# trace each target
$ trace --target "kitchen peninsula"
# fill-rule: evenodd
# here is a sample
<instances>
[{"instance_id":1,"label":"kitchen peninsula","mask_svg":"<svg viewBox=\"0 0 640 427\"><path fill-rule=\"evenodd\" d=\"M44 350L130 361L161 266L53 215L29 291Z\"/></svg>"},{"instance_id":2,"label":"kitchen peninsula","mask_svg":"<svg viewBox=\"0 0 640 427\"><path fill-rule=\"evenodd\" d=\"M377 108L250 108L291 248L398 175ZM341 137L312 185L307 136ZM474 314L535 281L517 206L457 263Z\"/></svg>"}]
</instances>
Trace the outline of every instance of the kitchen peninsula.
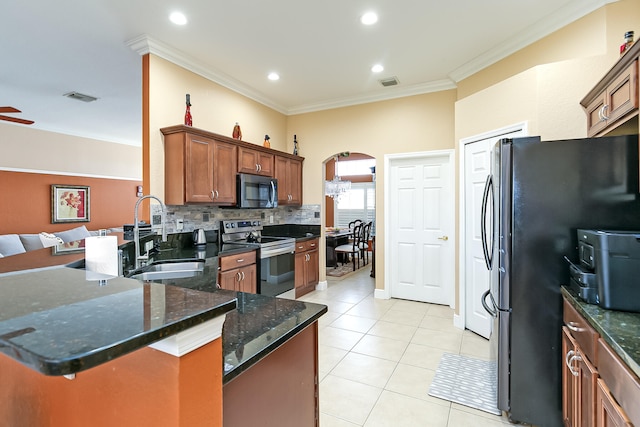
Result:
<instances>
[{"instance_id":1,"label":"kitchen peninsula","mask_svg":"<svg viewBox=\"0 0 640 427\"><path fill-rule=\"evenodd\" d=\"M307 403L297 411L317 423L317 320L326 310L325 306L296 301L219 290L210 279L208 289L202 277L171 280L172 284L142 281L121 277L110 279L105 286L87 279L83 269L50 265L51 248L38 251L46 267L8 273L11 264L23 266L17 255L0 260L4 274L0 275L0 411L0 425L77 426L83 425L106 426L179 426L222 425L224 404L225 425L243 425L226 417L233 415L233 407L245 409L247 400L236 394L254 386L264 375L279 378L277 393L296 394ZM289 360L297 356L299 360L293 367L278 365L283 358ZM263 420L278 416L275 409L261 416ZM83 256L80 252L74 260L64 259L76 266ZM120 240L122 248L132 243ZM36 253L25 254L35 261ZM271 395L263 399L269 404Z\"/></svg>"}]
</instances>

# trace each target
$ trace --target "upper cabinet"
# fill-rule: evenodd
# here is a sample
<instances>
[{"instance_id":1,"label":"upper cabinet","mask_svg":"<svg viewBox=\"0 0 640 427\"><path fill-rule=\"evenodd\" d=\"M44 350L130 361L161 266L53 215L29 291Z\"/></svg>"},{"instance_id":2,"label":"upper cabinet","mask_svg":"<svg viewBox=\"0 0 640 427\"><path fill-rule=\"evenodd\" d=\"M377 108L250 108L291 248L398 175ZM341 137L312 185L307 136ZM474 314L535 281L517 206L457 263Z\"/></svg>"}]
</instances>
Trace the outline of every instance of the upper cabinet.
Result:
<instances>
[{"instance_id":1,"label":"upper cabinet","mask_svg":"<svg viewBox=\"0 0 640 427\"><path fill-rule=\"evenodd\" d=\"M242 173L246 173L272 177L274 176L274 154L265 152L246 147L239 147L238 154L238 172Z\"/></svg>"},{"instance_id":2,"label":"upper cabinet","mask_svg":"<svg viewBox=\"0 0 640 427\"><path fill-rule=\"evenodd\" d=\"M638 59L640 55L640 43L636 43L632 48L623 55L609 71L581 102L587 116L587 133L589 137L609 134L615 130L623 130L619 133L638 133L638 125L637 120L631 124L632 129L628 131L624 125L628 124L630 120L638 116L639 98L638 71Z\"/></svg>"},{"instance_id":3,"label":"upper cabinet","mask_svg":"<svg viewBox=\"0 0 640 427\"><path fill-rule=\"evenodd\" d=\"M236 176L239 172L278 178L279 203L287 205L302 205L302 166L303 158L268 148L237 140L200 129L181 125L160 129L164 136L165 164L165 203L171 205L199 204L203 203L224 206L236 206Z\"/></svg>"},{"instance_id":4,"label":"upper cabinet","mask_svg":"<svg viewBox=\"0 0 640 427\"><path fill-rule=\"evenodd\" d=\"M274 176L278 181L278 205L302 205L302 161L297 159L275 155L275 172Z\"/></svg>"}]
</instances>

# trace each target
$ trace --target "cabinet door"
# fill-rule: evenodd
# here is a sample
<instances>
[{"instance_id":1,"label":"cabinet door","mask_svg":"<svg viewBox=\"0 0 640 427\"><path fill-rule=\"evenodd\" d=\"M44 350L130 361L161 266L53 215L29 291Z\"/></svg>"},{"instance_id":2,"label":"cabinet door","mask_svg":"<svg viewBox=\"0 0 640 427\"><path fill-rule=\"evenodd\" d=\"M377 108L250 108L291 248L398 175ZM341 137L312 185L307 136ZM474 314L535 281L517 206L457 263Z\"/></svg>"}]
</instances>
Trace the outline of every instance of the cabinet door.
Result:
<instances>
[{"instance_id":1,"label":"cabinet door","mask_svg":"<svg viewBox=\"0 0 640 427\"><path fill-rule=\"evenodd\" d=\"M579 427L577 420L577 390L575 384L575 377L570 369L570 359L575 355L576 347L575 342L571 336L567 327L562 327L562 379L563 421L565 427Z\"/></svg>"},{"instance_id":2,"label":"cabinet door","mask_svg":"<svg viewBox=\"0 0 640 427\"><path fill-rule=\"evenodd\" d=\"M185 144L185 202L210 203L214 200L212 198L213 182L213 152L212 147L213 141L187 134Z\"/></svg>"},{"instance_id":3,"label":"cabinet door","mask_svg":"<svg viewBox=\"0 0 640 427\"><path fill-rule=\"evenodd\" d=\"M638 108L638 82L637 75L638 61L634 61L617 79L615 79L607 89L607 108L604 113L607 117L607 125L612 124L617 120L629 112Z\"/></svg>"},{"instance_id":4,"label":"cabinet door","mask_svg":"<svg viewBox=\"0 0 640 427\"><path fill-rule=\"evenodd\" d=\"M302 162L296 160L290 159L289 166L289 192L290 196L289 204L294 205L302 205Z\"/></svg>"},{"instance_id":5,"label":"cabinet door","mask_svg":"<svg viewBox=\"0 0 640 427\"><path fill-rule=\"evenodd\" d=\"M596 427L634 427L626 415L624 411L613 398L608 388L602 379L597 379L597 397L596 406L597 418Z\"/></svg>"},{"instance_id":6,"label":"cabinet door","mask_svg":"<svg viewBox=\"0 0 640 427\"><path fill-rule=\"evenodd\" d=\"M219 272L219 279L218 283L221 289L232 290L238 290L238 283L239 279L240 269L231 269L233 270L223 271Z\"/></svg>"},{"instance_id":7,"label":"cabinet door","mask_svg":"<svg viewBox=\"0 0 640 427\"><path fill-rule=\"evenodd\" d=\"M236 201L236 185L237 163L237 147L233 145L215 141L213 147L213 189L215 193L214 203L224 205L235 205Z\"/></svg>"},{"instance_id":8,"label":"cabinet door","mask_svg":"<svg viewBox=\"0 0 640 427\"><path fill-rule=\"evenodd\" d=\"M274 176L278 182L278 203L281 205L288 205L290 196L289 191L289 185L288 183L289 179L288 175L289 171L289 159L281 156L275 156Z\"/></svg>"},{"instance_id":9,"label":"cabinet door","mask_svg":"<svg viewBox=\"0 0 640 427\"><path fill-rule=\"evenodd\" d=\"M247 266L240 269L241 279L238 290L242 292L251 293L256 293L257 289L257 271L256 266L254 263L253 265Z\"/></svg>"},{"instance_id":10,"label":"cabinet door","mask_svg":"<svg viewBox=\"0 0 640 427\"><path fill-rule=\"evenodd\" d=\"M307 264L308 266L308 276L307 285L316 285L319 281L319 253L318 249L314 249L316 250L309 251L308 254L309 255Z\"/></svg>"},{"instance_id":11,"label":"cabinet door","mask_svg":"<svg viewBox=\"0 0 640 427\"><path fill-rule=\"evenodd\" d=\"M267 176L272 177L274 172L274 155L260 151L251 149L244 147L239 147L238 156L238 172Z\"/></svg>"},{"instance_id":12,"label":"cabinet door","mask_svg":"<svg viewBox=\"0 0 640 427\"><path fill-rule=\"evenodd\" d=\"M306 252L296 252L295 256L294 275L294 287L297 288L301 287L305 285L305 278L306 256Z\"/></svg>"},{"instance_id":13,"label":"cabinet door","mask_svg":"<svg viewBox=\"0 0 640 427\"><path fill-rule=\"evenodd\" d=\"M592 363L583 355L578 346L577 351L577 369L578 373L576 390L578 394L579 403L576 407L580 427L591 427L595 426L596 414L596 393L598 374Z\"/></svg>"}]
</instances>

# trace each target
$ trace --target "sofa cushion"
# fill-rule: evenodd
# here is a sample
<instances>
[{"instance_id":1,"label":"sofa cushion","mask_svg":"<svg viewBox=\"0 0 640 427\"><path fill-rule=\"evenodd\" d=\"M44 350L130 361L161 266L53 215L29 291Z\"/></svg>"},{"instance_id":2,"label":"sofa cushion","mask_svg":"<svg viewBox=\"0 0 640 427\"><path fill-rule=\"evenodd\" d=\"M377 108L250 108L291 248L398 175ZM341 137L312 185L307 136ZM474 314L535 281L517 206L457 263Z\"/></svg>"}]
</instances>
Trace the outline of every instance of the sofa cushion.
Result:
<instances>
[{"instance_id":1,"label":"sofa cushion","mask_svg":"<svg viewBox=\"0 0 640 427\"><path fill-rule=\"evenodd\" d=\"M0 235L0 252L3 256L7 256L26 252L25 248L17 234L9 234L5 235Z\"/></svg>"},{"instance_id":2,"label":"sofa cushion","mask_svg":"<svg viewBox=\"0 0 640 427\"><path fill-rule=\"evenodd\" d=\"M90 234L85 225L79 227L65 231L61 232L57 232L53 233L55 235L61 238L64 243L85 239L86 237L90 237Z\"/></svg>"},{"instance_id":3,"label":"sofa cushion","mask_svg":"<svg viewBox=\"0 0 640 427\"><path fill-rule=\"evenodd\" d=\"M19 237L26 251L28 251L45 248L41 241L39 234L20 234Z\"/></svg>"}]
</instances>

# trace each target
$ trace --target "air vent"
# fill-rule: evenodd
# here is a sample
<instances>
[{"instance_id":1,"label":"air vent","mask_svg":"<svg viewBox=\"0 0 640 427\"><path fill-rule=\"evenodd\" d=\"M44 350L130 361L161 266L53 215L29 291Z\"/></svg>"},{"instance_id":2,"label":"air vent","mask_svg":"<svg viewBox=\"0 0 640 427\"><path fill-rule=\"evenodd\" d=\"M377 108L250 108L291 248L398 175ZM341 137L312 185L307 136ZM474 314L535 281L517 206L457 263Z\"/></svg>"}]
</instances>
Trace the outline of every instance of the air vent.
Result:
<instances>
[{"instance_id":1,"label":"air vent","mask_svg":"<svg viewBox=\"0 0 640 427\"><path fill-rule=\"evenodd\" d=\"M63 95L64 96L73 99L85 102L92 102L97 100L99 98L84 94L83 94L76 92L70 92Z\"/></svg>"},{"instance_id":2,"label":"air vent","mask_svg":"<svg viewBox=\"0 0 640 427\"><path fill-rule=\"evenodd\" d=\"M390 86L394 86L399 84L397 77L392 77L388 78L379 80L382 86L386 87Z\"/></svg>"}]
</instances>

